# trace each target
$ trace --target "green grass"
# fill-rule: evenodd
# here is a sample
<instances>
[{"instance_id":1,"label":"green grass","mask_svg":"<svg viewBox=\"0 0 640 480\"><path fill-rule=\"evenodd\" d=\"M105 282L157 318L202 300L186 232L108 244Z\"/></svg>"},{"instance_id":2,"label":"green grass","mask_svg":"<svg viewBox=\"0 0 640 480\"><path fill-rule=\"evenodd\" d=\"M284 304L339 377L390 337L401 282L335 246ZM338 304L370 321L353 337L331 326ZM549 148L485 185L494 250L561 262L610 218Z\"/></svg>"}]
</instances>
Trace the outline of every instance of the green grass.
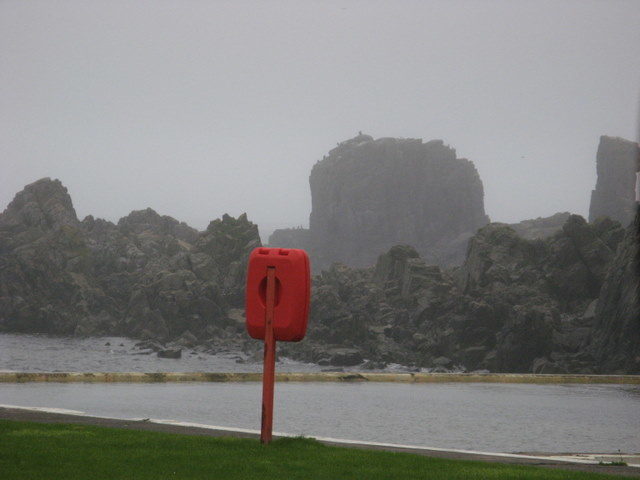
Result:
<instances>
[{"instance_id":1,"label":"green grass","mask_svg":"<svg viewBox=\"0 0 640 480\"><path fill-rule=\"evenodd\" d=\"M154 479L278 479L325 479L330 480L353 479L506 479L574 479L621 478L603 475L491 463L436 459L410 454L360 450L325 446L311 439L301 438L289 438L278 440L265 447L255 440L181 435L63 424L45 424L0 420L0 479L66 479Z\"/></svg>"}]
</instances>

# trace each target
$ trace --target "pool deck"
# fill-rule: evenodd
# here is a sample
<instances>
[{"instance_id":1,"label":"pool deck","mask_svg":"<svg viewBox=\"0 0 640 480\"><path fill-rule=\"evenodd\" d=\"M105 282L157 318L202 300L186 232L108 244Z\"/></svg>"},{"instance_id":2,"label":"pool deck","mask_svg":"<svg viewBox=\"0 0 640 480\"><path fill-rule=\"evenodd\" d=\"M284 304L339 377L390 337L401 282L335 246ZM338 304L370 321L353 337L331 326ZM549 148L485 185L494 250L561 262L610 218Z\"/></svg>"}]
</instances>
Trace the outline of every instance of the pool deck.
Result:
<instances>
[{"instance_id":1,"label":"pool deck","mask_svg":"<svg viewBox=\"0 0 640 480\"><path fill-rule=\"evenodd\" d=\"M357 372L319 372L315 373L276 373L276 382L381 382L404 383L446 383L450 382L473 383L558 384L625 384L640 385L640 375L596 375L574 374L514 374L492 373L379 373ZM240 373L206 372L180 373L168 372L154 373L132 372L127 373L89 372L0 372L0 383L54 382L61 383L153 383L176 382L257 382L262 380L262 373Z\"/></svg>"},{"instance_id":2,"label":"pool deck","mask_svg":"<svg viewBox=\"0 0 640 480\"><path fill-rule=\"evenodd\" d=\"M621 455L601 454L568 454L564 455L535 453L529 454L516 454L433 448L419 446L369 442L321 437L314 437L319 441L325 444L343 447L410 453L432 457L459 460L472 460L535 466L560 469L612 474L640 478L640 455L623 455L622 458L629 466L611 466L599 465L600 461L606 462L619 461ZM141 418L126 419L94 416L78 411L54 408L27 407L8 405L0 405L0 419L49 423L59 423L91 425L127 429L220 437L259 438L259 430L239 429L169 420ZM292 436L287 434L274 432L274 438Z\"/></svg>"}]
</instances>

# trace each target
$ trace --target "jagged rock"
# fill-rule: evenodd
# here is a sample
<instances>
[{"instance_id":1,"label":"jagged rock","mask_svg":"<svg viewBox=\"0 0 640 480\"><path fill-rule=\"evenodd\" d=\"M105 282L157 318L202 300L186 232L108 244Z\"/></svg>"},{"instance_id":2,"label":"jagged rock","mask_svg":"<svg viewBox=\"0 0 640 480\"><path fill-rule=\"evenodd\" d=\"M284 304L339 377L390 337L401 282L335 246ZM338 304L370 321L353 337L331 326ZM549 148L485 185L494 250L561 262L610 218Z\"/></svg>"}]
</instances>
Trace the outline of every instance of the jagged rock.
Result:
<instances>
[{"instance_id":1,"label":"jagged rock","mask_svg":"<svg viewBox=\"0 0 640 480\"><path fill-rule=\"evenodd\" d=\"M635 196L636 172L640 171L640 146L636 143L617 137L601 136L597 154L597 179L596 188L592 191L589 215L590 223L603 215L620 222L625 226L631 222L635 214L636 206Z\"/></svg>"},{"instance_id":2,"label":"jagged rock","mask_svg":"<svg viewBox=\"0 0 640 480\"><path fill-rule=\"evenodd\" d=\"M47 177L25 186L23 190L17 194L2 215L2 230L11 232L12 235L30 229L36 229L38 234L50 230L54 230L64 226L77 227L78 220L69 195L66 189L59 180L52 180Z\"/></svg>"},{"instance_id":3,"label":"jagged rock","mask_svg":"<svg viewBox=\"0 0 640 480\"><path fill-rule=\"evenodd\" d=\"M468 293L476 292L483 288L500 289L513 283L531 284L536 281L537 268L536 261L543 251L542 244L528 241L518 236L514 229L504 224L493 223L484 227L470 240L465 264L456 271L456 281L461 291Z\"/></svg>"},{"instance_id":4,"label":"jagged rock","mask_svg":"<svg viewBox=\"0 0 640 480\"><path fill-rule=\"evenodd\" d=\"M222 331L236 322L226 316L230 298L241 296L246 257L254 245L260 245L256 227L243 216L236 220L228 216L212 223L207 231L202 234L170 217L160 215L151 209L134 211L116 224L89 216L79 223L67 191L58 180L43 179L25 187L0 216L0 330L78 335L118 334L163 341L178 339L190 345L203 342L210 331ZM225 289L232 289L232 295L225 295Z\"/></svg>"},{"instance_id":5,"label":"jagged rock","mask_svg":"<svg viewBox=\"0 0 640 480\"><path fill-rule=\"evenodd\" d=\"M567 303L583 303L587 299L593 299L597 297L603 282L607 265L611 262L623 232L621 225L616 222L606 222L589 224L580 216L572 215L563 226L562 232L550 238L548 242L548 256L545 260L545 279L552 294L561 301Z\"/></svg>"},{"instance_id":6,"label":"jagged rock","mask_svg":"<svg viewBox=\"0 0 640 480\"><path fill-rule=\"evenodd\" d=\"M169 235L190 244L194 244L198 237L198 231L188 226L186 223L178 221L169 216L161 216L151 208L143 210L133 211L128 215L120 219L118 223L118 228L125 234L133 233L139 235L148 232L158 235Z\"/></svg>"},{"instance_id":7,"label":"jagged rock","mask_svg":"<svg viewBox=\"0 0 640 480\"><path fill-rule=\"evenodd\" d=\"M236 219L226 214L220 219L216 219L209 224L206 231L201 234L195 246L194 253L203 253L209 256L217 267L222 289L222 295L232 304L237 306L243 303L244 295L243 290L246 277L246 264L250 253L255 247L260 247L261 243L257 226L248 220L244 213Z\"/></svg>"},{"instance_id":8,"label":"jagged rock","mask_svg":"<svg viewBox=\"0 0 640 480\"><path fill-rule=\"evenodd\" d=\"M407 244L413 246L430 262L438 263L443 252L454 238L470 234L489 221L484 211L482 183L474 166L469 160L457 158L454 150L438 139L423 144L421 139L374 138L363 134L341 143L313 167L310 178L312 201L310 228L312 259L315 267L324 268L335 261L354 266L368 266L374 264L376 257L396 244ZM462 259L466 245L464 241L459 246Z\"/></svg>"},{"instance_id":9,"label":"jagged rock","mask_svg":"<svg viewBox=\"0 0 640 480\"><path fill-rule=\"evenodd\" d=\"M640 373L640 208L636 210L635 222L627 229L625 237L607 270L595 311L595 324L593 332L591 349L600 366L600 372Z\"/></svg>"}]
</instances>

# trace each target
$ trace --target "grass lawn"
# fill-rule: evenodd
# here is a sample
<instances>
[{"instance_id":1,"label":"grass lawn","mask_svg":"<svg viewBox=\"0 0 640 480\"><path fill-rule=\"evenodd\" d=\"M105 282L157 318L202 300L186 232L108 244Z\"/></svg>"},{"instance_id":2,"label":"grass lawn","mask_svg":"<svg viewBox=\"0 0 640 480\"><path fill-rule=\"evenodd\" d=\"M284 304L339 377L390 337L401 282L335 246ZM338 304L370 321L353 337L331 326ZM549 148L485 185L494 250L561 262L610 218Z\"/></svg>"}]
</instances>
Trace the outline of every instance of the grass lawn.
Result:
<instances>
[{"instance_id":1,"label":"grass lawn","mask_svg":"<svg viewBox=\"0 0 640 480\"><path fill-rule=\"evenodd\" d=\"M437 459L411 454L360 450L325 446L313 440L301 438L280 439L265 448L256 440L181 435L63 424L46 424L0 420L0 479L24 479L154 479L306 479L436 479L588 479L621 478L611 476L491 463Z\"/></svg>"}]
</instances>

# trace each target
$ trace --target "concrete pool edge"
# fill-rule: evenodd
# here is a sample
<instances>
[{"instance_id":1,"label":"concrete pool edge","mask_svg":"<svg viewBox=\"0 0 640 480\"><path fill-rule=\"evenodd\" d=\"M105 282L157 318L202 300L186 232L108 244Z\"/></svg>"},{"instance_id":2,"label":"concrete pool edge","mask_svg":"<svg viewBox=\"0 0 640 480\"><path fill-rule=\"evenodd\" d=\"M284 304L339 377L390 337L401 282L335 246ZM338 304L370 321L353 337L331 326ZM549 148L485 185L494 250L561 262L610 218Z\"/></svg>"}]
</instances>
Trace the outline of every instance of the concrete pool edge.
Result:
<instances>
[{"instance_id":1,"label":"concrete pool edge","mask_svg":"<svg viewBox=\"0 0 640 480\"><path fill-rule=\"evenodd\" d=\"M516 464L632 476L640 475L640 464L628 463L627 467L600 465L596 458L579 458L579 454L567 455L530 455L514 453L502 453L428 447L423 446L361 441L326 437L312 437L324 444L341 447L378 450L410 453L433 457L457 460L469 460ZM0 404L0 419L23 421L32 421L44 423L67 423L185 434L215 436L229 436L243 438L259 438L259 430L235 428L172 420L143 418L117 418L93 415L81 411L56 408L34 407ZM276 438L296 436L287 433L273 432Z\"/></svg>"},{"instance_id":2,"label":"concrete pool edge","mask_svg":"<svg viewBox=\"0 0 640 480\"><path fill-rule=\"evenodd\" d=\"M376 373L354 372L318 372L316 373L276 373L276 381L281 382L379 382L402 383L492 383L533 384L617 384L640 385L640 375L601 375L579 374L512 374L490 373ZM189 372L161 372L155 373L133 372L0 372L0 383L52 382L57 383L153 383L176 382L257 382L262 380L262 373Z\"/></svg>"}]
</instances>

